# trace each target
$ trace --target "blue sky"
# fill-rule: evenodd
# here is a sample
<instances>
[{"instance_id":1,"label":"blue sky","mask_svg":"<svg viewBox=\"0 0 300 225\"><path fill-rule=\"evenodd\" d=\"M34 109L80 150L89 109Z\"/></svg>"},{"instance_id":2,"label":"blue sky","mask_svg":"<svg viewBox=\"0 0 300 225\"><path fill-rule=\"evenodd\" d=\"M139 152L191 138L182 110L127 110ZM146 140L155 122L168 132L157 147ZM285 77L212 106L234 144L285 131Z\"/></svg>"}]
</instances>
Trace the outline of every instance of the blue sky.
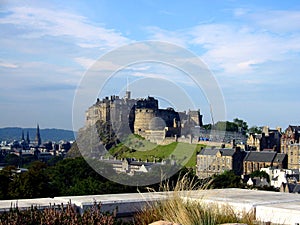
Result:
<instances>
[{"instance_id":1,"label":"blue sky","mask_svg":"<svg viewBox=\"0 0 300 225\"><path fill-rule=\"evenodd\" d=\"M244 119L251 125L268 125L272 127L280 126L285 128L290 124L300 125L299 111L300 107L299 91L300 83L299 75L300 53L300 5L298 1L156 1L149 0L133 1L14 1L0 0L0 88L1 112L0 127L13 126L34 127L38 121L42 127L52 127L72 129L72 105L75 92L86 71L99 57L121 46L139 41L152 40L164 41L181 46L193 52L210 68L222 91L227 111L226 117L229 121L236 117ZM145 65L138 65L140 73L135 73L135 77L153 78L168 72L177 73L169 68ZM210 122L209 107L207 101L198 96L194 106L201 109L205 123ZM116 87L121 83L126 86L126 79L115 80ZM178 76L177 83L185 84L186 80ZM140 69L143 67L151 68L146 71ZM118 94L112 89L111 94ZM178 110L183 110L179 105ZM93 104L93 100L87 104ZM133 77L130 82L135 81Z\"/></svg>"}]
</instances>

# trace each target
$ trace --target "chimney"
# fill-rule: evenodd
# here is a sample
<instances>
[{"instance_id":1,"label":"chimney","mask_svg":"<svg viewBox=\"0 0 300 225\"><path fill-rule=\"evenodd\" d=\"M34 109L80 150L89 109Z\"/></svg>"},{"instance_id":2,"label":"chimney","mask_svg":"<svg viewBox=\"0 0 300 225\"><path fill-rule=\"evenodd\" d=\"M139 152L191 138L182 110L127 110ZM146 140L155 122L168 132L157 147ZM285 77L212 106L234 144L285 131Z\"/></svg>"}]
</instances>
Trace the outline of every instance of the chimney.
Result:
<instances>
[{"instance_id":1,"label":"chimney","mask_svg":"<svg viewBox=\"0 0 300 225\"><path fill-rule=\"evenodd\" d=\"M282 128L280 127L276 127L277 131L281 133L282 132Z\"/></svg>"},{"instance_id":2,"label":"chimney","mask_svg":"<svg viewBox=\"0 0 300 225\"><path fill-rule=\"evenodd\" d=\"M242 149L238 146L237 146L233 149L235 149L235 152L240 152L241 150Z\"/></svg>"},{"instance_id":3,"label":"chimney","mask_svg":"<svg viewBox=\"0 0 300 225\"><path fill-rule=\"evenodd\" d=\"M262 130L262 133L265 133L265 136L269 136L269 127L268 126L264 126Z\"/></svg>"},{"instance_id":4,"label":"chimney","mask_svg":"<svg viewBox=\"0 0 300 225\"><path fill-rule=\"evenodd\" d=\"M232 141L232 148L236 147L236 142L234 138Z\"/></svg>"}]
</instances>

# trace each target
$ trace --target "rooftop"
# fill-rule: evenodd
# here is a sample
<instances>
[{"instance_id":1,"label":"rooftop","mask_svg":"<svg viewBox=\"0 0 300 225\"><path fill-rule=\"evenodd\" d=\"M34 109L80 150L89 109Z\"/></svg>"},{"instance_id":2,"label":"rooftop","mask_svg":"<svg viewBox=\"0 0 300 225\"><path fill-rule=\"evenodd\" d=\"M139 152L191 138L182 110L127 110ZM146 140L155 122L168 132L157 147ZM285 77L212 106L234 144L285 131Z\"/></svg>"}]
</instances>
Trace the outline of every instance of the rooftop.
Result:
<instances>
[{"instance_id":1,"label":"rooftop","mask_svg":"<svg viewBox=\"0 0 300 225\"><path fill-rule=\"evenodd\" d=\"M288 193L273 192L252 190L240 189L231 188L233 189L220 189L196 191L181 192L182 198L187 198L192 200L216 203L231 206L236 212L247 211L245 212L254 211L257 221L271 222L281 224L295 224L300 222L300 195ZM99 195L75 196L67 196L51 198L30 199L12 200L4 200L0 201L0 211L9 210L11 206L18 205L19 209L30 208L31 205L38 206L42 208L48 207L50 203L52 204L60 205L61 203L66 204L70 201L82 211L92 206L95 201L102 203L102 210L107 211L111 211L118 207L118 215L121 216L131 215L136 212L147 203L153 201L162 200L166 198L170 195L172 196L172 192L159 192L155 193L139 193L121 194Z\"/></svg>"}]
</instances>

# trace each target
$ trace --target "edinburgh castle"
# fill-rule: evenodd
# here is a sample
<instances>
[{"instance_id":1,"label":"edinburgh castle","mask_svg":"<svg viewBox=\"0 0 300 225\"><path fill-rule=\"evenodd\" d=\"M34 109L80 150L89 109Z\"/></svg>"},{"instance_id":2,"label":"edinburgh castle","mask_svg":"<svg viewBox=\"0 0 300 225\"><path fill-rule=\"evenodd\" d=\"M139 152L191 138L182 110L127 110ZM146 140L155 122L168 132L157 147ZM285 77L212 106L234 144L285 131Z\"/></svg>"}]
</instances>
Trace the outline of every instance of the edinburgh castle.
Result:
<instances>
[{"instance_id":1,"label":"edinburgh castle","mask_svg":"<svg viewBox=\"0 0 300 225\"><path fill-rule=\"evenodd\" d=\"M101 100L97 99L96 103L86 110L86 126L92 126L98 121L109 122L115 131L119 131L121 129L123 133L125 132L129 134L132 133L137 134L151 141L158 142L167 137L178 137L189 134L191 128L202 126L202 115L200 115L200 110L194 111L189 110L188 112L177 112L172 108L160 109L158 105L158 100L153 97L134 99L131 98L131 94L128 90L124 98L117 96L106 97Z\"/></svg>"}]
</instances>

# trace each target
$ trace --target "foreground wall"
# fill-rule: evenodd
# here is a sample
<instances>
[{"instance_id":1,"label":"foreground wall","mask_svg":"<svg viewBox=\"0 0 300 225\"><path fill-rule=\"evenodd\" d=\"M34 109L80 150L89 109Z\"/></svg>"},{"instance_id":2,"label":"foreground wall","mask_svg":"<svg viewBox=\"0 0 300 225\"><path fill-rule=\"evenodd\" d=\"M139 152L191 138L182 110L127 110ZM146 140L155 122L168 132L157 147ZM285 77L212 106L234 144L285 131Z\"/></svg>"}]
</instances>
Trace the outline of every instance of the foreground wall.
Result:
<instances>
[{"instance_id":1,"label":"foreground wall","mask_svg":"<svg viewBox=\"0 0 300 225\"><path fill-rule=\"evenodd\" d=\"M275 223L280 224L290 224L294 225L300 222L300 195L287 193L272 192L241 189L215 189L213 190L193 191L185 192L181 192L183 198L187 198L192 200L216 203L224 205L228 205L233 208L236 212L254 212L258 221ZM102 210L112 212L116 211L118 217L129 217L139 210L150 202L152 202L165 199L173 193L157 192L159 193L141 193L123 194L101 195L79 196L72 196L49 198L14 200L4 200L0 201L0 211L8 211L13 206L18 205L19 209L29 209L32 205L40 207L41 209L46 208L51 204L59 205L63 204L66 205L69 201L76 206L82 212L93 205L95 201L102 203Z\"/></svg>"}]
</instances>

